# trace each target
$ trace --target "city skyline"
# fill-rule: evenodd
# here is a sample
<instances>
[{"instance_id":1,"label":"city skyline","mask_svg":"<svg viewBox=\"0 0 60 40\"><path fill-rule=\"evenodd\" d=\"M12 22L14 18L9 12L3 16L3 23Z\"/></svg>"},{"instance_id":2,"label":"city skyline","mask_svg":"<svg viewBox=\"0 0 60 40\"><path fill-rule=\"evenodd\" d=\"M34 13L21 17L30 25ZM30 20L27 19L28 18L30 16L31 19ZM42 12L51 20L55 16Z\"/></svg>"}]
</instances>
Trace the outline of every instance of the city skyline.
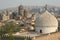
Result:
<instances>
[{"instance_id":1,"label":"city skyline","mask_svg":"<svg viewBox=\"0 0 60 40\"><path fill-rule=\"evenodd\" d=\"M12 7L16 7L20 5L31 6L42 6L46 5L46 4L55 6L60 7L59 3L60 5L60 0L0 0L0 9L3 9Z\"/></svg>"}]
</instances>

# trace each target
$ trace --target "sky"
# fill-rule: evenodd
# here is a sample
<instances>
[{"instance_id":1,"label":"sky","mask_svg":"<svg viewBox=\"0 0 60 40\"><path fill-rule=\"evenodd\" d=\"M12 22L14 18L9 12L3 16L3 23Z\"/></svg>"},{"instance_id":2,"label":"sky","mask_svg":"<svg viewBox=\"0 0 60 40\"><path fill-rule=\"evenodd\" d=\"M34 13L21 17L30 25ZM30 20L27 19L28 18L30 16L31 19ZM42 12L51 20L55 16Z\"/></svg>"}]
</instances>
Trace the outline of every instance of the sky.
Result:
<instances>
[{"instance_id":1,"label":"sky","mask_svg":"<svg viewBox=\"0 0 60 40\"><path fill-rule=\"evenodd\" d=\"M3 9L13 7L18 7L20 5L31 6L29 5L34 6L42 6L46 5L46 4L55 6L60 7L60 0L0 0L0 9Z\"/></svg>"}]
</instances>

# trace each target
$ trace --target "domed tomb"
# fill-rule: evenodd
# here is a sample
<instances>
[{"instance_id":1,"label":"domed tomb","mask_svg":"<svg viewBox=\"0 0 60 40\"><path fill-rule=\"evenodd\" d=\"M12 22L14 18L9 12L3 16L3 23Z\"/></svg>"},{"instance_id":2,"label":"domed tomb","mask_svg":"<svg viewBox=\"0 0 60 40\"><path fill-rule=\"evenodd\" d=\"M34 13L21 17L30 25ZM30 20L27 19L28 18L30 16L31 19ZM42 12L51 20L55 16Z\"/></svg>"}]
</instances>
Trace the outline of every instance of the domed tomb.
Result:
<instances>
[{"instance_id":1,"label":"domed tomb","mask_svg":"<svg viewBox=\"0 0 60 40\"><path fill-rule=\"evenodd\" d=\"M58 22L56 18L50 13L46 10L43 14L38 17L37 18L35 24L35 28L38 33L46 34L47 33L56 32L58 29Z\"/></svg>"}]
</instances>

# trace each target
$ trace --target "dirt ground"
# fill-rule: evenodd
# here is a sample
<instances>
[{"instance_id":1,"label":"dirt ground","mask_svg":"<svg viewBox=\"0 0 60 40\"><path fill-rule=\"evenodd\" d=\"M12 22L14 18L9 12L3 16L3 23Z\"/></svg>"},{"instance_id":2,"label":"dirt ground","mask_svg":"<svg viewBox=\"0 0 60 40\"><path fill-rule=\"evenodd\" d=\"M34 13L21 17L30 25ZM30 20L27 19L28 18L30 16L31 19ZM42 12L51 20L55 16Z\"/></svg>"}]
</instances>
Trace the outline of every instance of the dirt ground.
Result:
<instances>
[{"instance_id":1,"label":"dirt ground","mask_svg":"<svg viewBox=\"0 0 60 40\"><path fill-rule=\"evenodd\" d=\"M60 32L56 32L58 33L47 34L42 36L36 37L34 37L36 38L31 40L60 40Z\"/></svg>"}]
</instances>

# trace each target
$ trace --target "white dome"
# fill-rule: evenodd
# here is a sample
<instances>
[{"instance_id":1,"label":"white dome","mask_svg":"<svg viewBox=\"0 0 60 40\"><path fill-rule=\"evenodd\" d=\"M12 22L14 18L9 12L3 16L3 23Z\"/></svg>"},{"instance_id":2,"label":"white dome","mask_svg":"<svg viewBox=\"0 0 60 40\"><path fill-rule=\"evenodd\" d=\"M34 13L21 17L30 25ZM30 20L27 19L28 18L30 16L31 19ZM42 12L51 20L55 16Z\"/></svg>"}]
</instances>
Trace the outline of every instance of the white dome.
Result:
<instances>
[{"instance_id":1,"label":"white dome","mask_svg":"<svg viewBox=\"0 0 60 40\"><path fill-rule=\"evenodd\" d=\"M58 27L58 22L56 18L47 11L44 12L44 13L37 18L35 23L37 24L34 26L39 27Z\"/></svg>"},{"instance_id":2,"label":"white dome","mask_svg":"<svg viewBox=\"0 0 60 40\"><path fill-rule=\"evenodd\" d=\"M45 12L41 15L38 17L37 18L35 24L35 29L37 32L38 33L46 34L49 33L56 32L58 29L58 22L56 18L47 11Z\"/></svg>"}]
</instances>

